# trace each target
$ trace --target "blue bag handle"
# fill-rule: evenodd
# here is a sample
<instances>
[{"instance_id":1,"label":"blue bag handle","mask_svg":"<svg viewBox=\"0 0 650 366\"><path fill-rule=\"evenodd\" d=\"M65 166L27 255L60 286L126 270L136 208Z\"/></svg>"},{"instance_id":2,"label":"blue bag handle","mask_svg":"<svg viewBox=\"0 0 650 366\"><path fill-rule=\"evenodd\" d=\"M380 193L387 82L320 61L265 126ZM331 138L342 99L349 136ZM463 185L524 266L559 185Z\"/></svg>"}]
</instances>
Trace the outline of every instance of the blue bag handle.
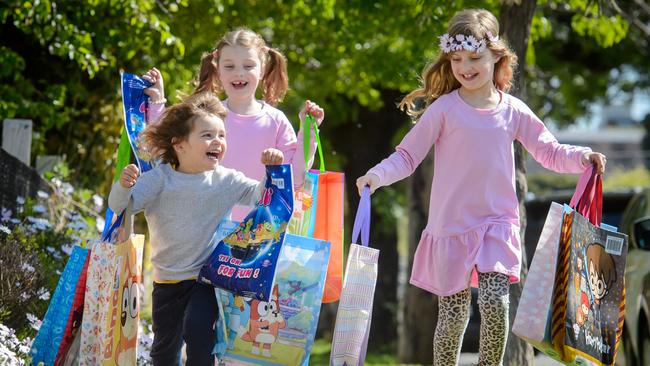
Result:
<instances>
[{"instance_id":1,"label":"blue bag handle","mask_svg":"<svg viewBox=\"0 0 650 366\"><path fill-rule=\"evenodd\" d=\"M369 233L371 217L371 211L370 188L366 185L362 192L353 227L352 240L353 243L358 243L359 236L361 235L361 245L368 247Z\"/></svg>"},{"instance_id":2,"label":"blue bag handle","mask_svg":"<svg viewBox=\"0 0 650 366\"><path fill-rule=\"evenodd\" d=\"M121 224L124 218L124 213L126 212L122 212L117 218L113 224L109 226L105 224L105 228L109 229L105 229L103 233L101 238L103 242L109 241L113 233Z\"/></svg>"}]
</instances>

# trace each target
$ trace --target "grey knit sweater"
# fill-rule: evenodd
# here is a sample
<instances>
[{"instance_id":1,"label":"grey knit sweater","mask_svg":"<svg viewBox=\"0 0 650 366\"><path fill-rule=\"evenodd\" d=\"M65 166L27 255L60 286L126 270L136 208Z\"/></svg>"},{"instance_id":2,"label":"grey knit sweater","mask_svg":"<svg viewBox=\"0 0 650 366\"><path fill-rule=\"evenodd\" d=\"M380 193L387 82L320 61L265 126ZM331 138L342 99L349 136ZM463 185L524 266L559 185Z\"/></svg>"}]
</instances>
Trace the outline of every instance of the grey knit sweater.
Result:
<instances>
[{"instance_id":1,"label":"grey knit sweater","mask_svg":"<svg viewBox=\"0 0 650 366\"><path fill-rule=\"evenodd\" d=\"M176 171L167 164L161 165L141 175L134 186L128 189L124 188L117 181L112 188L109 197L109 207L116 213L122 212L127 206L130 198L133 198L133 213L143 210L149 229L154 281L177 281L196 278L201 267L206 261L216 244L209 245L209 241L223 216L236 204L253 205L259 200L264 184L248 178L238 171L220 166L213 171L196 174L187 174Z\"/></svg>"}]
</instances>

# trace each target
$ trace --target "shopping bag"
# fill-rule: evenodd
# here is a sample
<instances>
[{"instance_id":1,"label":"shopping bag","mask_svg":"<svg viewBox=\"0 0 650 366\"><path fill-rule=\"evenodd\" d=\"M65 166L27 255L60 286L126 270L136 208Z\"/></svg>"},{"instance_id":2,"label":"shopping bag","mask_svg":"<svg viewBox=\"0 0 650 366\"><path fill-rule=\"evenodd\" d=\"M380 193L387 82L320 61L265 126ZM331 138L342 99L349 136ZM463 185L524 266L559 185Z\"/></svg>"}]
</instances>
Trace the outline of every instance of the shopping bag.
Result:
<instances>
[{"instance_id":1,"label":"shopping bag","mask_svg":"<svg viewBox=\"0 0 650 366\"><path fill-rule=\"evenodd\" d=\"M115 257L115 245L110 241L115 240L115 231L120 224L123 216L120 216L109 228L104 236L90 245L90 259L88 267L85 297L81 328L81 334L79 350L79 364L89 366L100 365L102 358L102 343L105 337L105 326L108 315L108 307L111 300L112 273L114 273L116 264Z\"/></svg>"},{"instance_id":2,"label":"shopping bag","mask_svg":"<svg viewBox=\"0 0 650 366\"><path fill-rule=\"evenodd\" d=\"M338 301L341 293L343 270L343 237L344 213L343 209L345 177L343 173L331 172L320 172L318 176L318 192L317 196L315 224L313 237L330 242L331 246L331 252L329 261L328 270L323 298L324 303Z\"/></svg>"},{"instance_id":3,"label":"shopping bag","mask_svg":"<svg viewBox=\"0 0 650 366\"><path fill-rule=\"evenodd\" d=\"M237 295L255 298L261 301L269 301L273 284L277 262L285 235L287 224L291 216L293 208L293 188L291 166L287 165L275 165L266 167L266 180L264 192L256 206L244 219L235 231L217 243L216 247L199 273L199 281L208 284L230 291Z\"/></svg>"},{"instance_id":4,"label":"shopping bag","mask_svg":"<svg viewBox=\"0 0 650 366\"><path fill-rule=\"evenodd\" d=\"M136 158L136 162L142 174L152 168L153 164L151 152L147 150L143 144L142 133L146 127L147 121L146 114L149 97L144 93L144 89L151 85L149 82L136 75L124 72L120 73L120 82L122 94L122 102L124 117L124 125L121 132L121 136L117 153L117 158L115 162L115 172L113 182L117 181L122 171L131 162L131 152L132 150ZM110 208L106 208L105 219L106 224L101 237L107 237L108 231L111 222L113 222L114 214Z\"/></svg>"},{"instance_id":5,"label":"shopping bag","mask_svg":"<svg viewBox=\"0 0 650 366\"><path fill-rule=\"evenodd\" d=\"M137 357L137 343L140 307L140 296L142 281L142 264L144 241L144 235L136 235L131 233L131 227L132 215L126 215L125 234L125 239L115 246L115 267L112 276L112 285L109 289L109 295L111 300L108 304L108 312L105 324L106 333L103 342L103 365L135 365Z\"/></svg>"},{"instance_id":6,"label":"shopping bag","mask_svg":"<svg viewBox=\"0 0 650 366\"><path fill-rule=\"evenodd\" d=\"M567 270L558 275L556 295L566 298L556 303L563 307L562 311L554 312L562 315L553 318L552 333L554 346L560 348L562 361L568 364L614 365L623 325L625 304L625 292L624 275L628 241L626 235L601 227L600 220L602 216L602 178L593 174L594 183L593 196L596 203L586 217L578 213L573 215L567 246L560 258Z\"/></svg>"},{"instance_id":7,"label":"shopping bag","mask_svg":"<svg viewBox=\"0 0 650 366\"><path fill-rule=\"evenodd\" d=\"M67 359L73 360L78 358L78 341L80 334L80 329L84 306L85 291L87 276L87 270L90 258L89 254L89 250L86 249L86 259L77 283L68 321L62 337L60 346L55 359L54 365L64 365Z\"/></svg>"},{"instance_id":8,"label":"shopping bag","mask_svg":"<svg viewBox=\"0 0 650 366\"><path fill-rule=\"evenodd\" d=\"M152 85L147 81L136 75L125 72L121 72L121 79L122 101L125 122L125 126L129 142L136 158L136 162L141 172L146 172L152 168L152 157L150 153L143 145L142 133L146 126L146 113L149 97L144 93L144 89Z\"/></svg>"},{"instance_id":9,"label":"shopping bag","mask_svg":"<svg viewBox=\"0 0 650 366\"><path fill-rule=\"evenodd\" d=\"M222 346L218 345L214 348L222 350L218 356L220 360L226 364L238 364L247 363L259 365L307 366L316 333L329 257L329 243L321 240L287 234L278 262L275 288L271 301L267 303L235 296L227 291L220 291L219 303L224 310L224 316L218 325Z\"/></svg>"},{"instance_id":10,"label":"shopping bag","mask_svg":"<svg viewBox=\"0 0 650 366\"><path fill-rule=\"evenodd\" d=\"M80 342L79 365L126 365L135 364L136 359L140 293L144 236L132 234L132 219L130 205L126 212L120 215L109 231L109 237L104 237L93 245L91 250ZM120 225L123 227L121 232L116 230Z\"/></svg>"},{"instance_id":11,"label":"shopping bag","mask_svg":"<svg viewBox=\"0 0 650 366\"><path fill-rule=\"evenodd\" d=\"M592 224L583 216L576 214L573 219L571 231L571 245L567 287L566 316L564 324L564 360L573 361L577 364L584 364L587 360L596 365L613 365L619 342L623 324L625 299L624 294L624 274L627 249L627 235L602 229Z\"/></svg>"},{"instance_id":12,"label":"shopping bag","mask_svg":"<svg viewBox=\"0 0 650 366\"><path fill-rule=\"evenodd\" d=\"M296 189L294 196L294 210L286 232L292 234L307 237L313 237L316 214L316 203L318 188L318 174L307 170L302 187Z\"/></svg>"},{"instance_id":13,"label":"shopping bag","mask_svg":"<svg viewBox=\"0 0 650 366\"><path fill-rule=\"evenodd\" d=\"M54 365L56 361L65 357L70 346L71 336L66 336L66 330L72 335L72 326L71 322L77 316L73 313L79 309L79 296L83 297L83 293L85 286L85 278L84 269L87 269L88 255L88 250L79 246L74 246L51 300L39 330L32 344L30 352L31 362L36 365L42 362L45 366ZM60 351L62 356L56 358Z\"/></svg>"},{"instance_id":14,"label":"shopping bag","mask_svg":"<svg viewBox=\"0 0 650 366\"><path fill-rule=\"evenodd\" d=\"M294 218L295 222L290 232L327 241L331 244L330 255L324 295L323 296L323 303L338 301L341 290L343 271L343 238L344 216L344 192L345 178L344 173L326 171L317 123L313 116L306 115L303 130L308 131L313 127L315 134L320 162L319 170L309 170L305 177L305 183L296 195L301 202L297 204L303 212L298 212ZM310 133L305 133L304 153L306 163L309 159Z\"/></svg>"},{"instance_id":15,"label":"shopping bag","mask_svg":"<svg viewBox=\"0 0 650 366\"><path fill-rule=\"evenodd\" d=\"M537 245L533 259L531 263L512 328L512 332L537 348L546 352L552 351L552 346L550 340L550 318L552 306L552 298L561 232L564 215L564 209L562 205L552 202Z\"/></svg>"},{"instance_id":16,"label":"shopping bag","mask_svg":"<svg viewBox=\"0 0 650 366\"><path fill-rule=\"evenodd\" d=\"M356 243L360 233L362 245L354 244L350 245L343 286L337 314L330 358L330 364L335 366L346 365L351 366L364 364L367 345L371 322L374 294L378 271L378 264L379 250L368 247L368 243L370 223L370 194L369 187L364 187L353 227L352 241Z\"/></svg>"},{"instance_id":17,"label":"shopping bag","mask_svg":"<svg viewBox=\"0 0 650 366\"><path fill-rule=\"evenodd\" d=\"M593 187L590 183L592 171L588 170L580 177L569 206L552 202L545 223L542 230L526 280L512 328L513 333L525 340L549 356L559 359L559 352L553 348L551 336L551 322L554 299L553 295L561 243L567 240L566 235L571 224L573 206L585 214L598 211L590 209L592 205L598 205L594 201L592 195Z\"/></svg>"}]
</instances>

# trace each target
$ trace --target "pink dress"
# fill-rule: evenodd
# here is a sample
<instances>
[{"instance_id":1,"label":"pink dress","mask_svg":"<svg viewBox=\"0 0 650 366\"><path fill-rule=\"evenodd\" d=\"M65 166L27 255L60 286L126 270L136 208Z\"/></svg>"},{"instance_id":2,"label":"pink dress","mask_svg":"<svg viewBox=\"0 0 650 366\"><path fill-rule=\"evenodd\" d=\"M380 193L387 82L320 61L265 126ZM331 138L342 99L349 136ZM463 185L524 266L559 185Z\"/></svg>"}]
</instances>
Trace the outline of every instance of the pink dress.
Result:
<instances>
[{"instance_id":1,"label":"pink dress","mask_svg":"<svg viewBox=\"0 0 650 366\"><path fill-rule=\"evenodd\" d=\"M419 120L396 148L396 152L368 171L379 177L380 186L389 185L412 174L434 145L435 149L434 168L428 221L416 250L410 283L440 296L452 295L471 286L477 287L476 272L498 272L508 275L512 283L519 280L521 261L518 200L516 196L513 140L519 140L532 156L547 169L564 173L581 173L586 167L581 164L581 156L591 149L558 143L537 116L519 99L504 93L498 106L493 109L477 109L464 102L456 90L442 96L429 106Z\"/></svg>"},{"instance_id":2,"label":"pink dress","mask_svg":"<svg viewBox=\"0 0 650 366\"><path fill-rule=\"evenodd\" d=\"M226 167L243 172L247 177L258 180L264 179L265 167L261 162L261 152L268 148L275 148L281 150L284 155L284 163L292 165L294 186L299 187L303 183L305 171L305 162L303 148L303 133L301 128L297 136L289 120L283 112L264 102L260 101L262 107L260 112L254 115L242 115L229 111L225 121L228 148L221 164ZM252 208L244 206L235 206L232 211L232 220L242 220ZM162 113L163 105L150 105L148 121L156 121ZM310 159L308 163L311 168L316 147L315 135L312 128L311 137L311 143L309 155Z\"/></svg>"}]
</instances>

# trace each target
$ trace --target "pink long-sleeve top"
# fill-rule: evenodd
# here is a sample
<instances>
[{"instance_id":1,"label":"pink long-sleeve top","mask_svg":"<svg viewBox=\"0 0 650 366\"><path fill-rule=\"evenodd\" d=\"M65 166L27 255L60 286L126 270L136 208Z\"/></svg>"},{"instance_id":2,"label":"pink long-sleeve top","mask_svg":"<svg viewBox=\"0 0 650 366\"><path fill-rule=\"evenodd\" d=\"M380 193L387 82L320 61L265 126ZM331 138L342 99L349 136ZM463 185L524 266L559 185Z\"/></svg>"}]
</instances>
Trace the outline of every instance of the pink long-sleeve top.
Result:
<instances>
[{"instance_id":1,"label":"pink long-sleeve top","mask_svg":"<svg viewBox=\"0 0 650 366\"><path fill-rule=\"evenodd\" d=\"M253 115L243 115L228 111L225 121L227 149L222 165L242 172L249 178L260 180L265 177L265 168L260 159L262 151L268 148L276 148L284 153L284 163L292 165L294 187L298 187L303 184L306 168L303 146L303 132L301 128L297 136L289 120L283 112L260 100L262 106L259 112ZM240 221L244 218L251 208L243 206L235 206L232 211L232 219ZM163 105L151 105L149 109L148 121L157 121L163 111ZM311 128L311 138L308 166L311 167L316 147L316 142L313 130Z\"/></svg>"},{"instance_id":2,"label":"pink long-sleeve top","mask_svg":"<svg viewBox=\"0 0 650 366\"><path fill-rule=\"evenodd\" d=\"M508 275L512 283L520 280L521 250L519 235L519 213L515 187L515 175L513 141L519 140L535 159L548 169L564 173L580 173L586 168L582 163L582 156L589 148L560 144L539 119L522 101L505 93L501 93L501 102L494 109L477 109L464 102L456 90L439 98L429 106L415 125L398 145L396 151L368 172L379 176L380 186L389 185L412 174L434 145L435 151L433 177L428 221L416 250L410 283L438 295L447 296L458 292L471 285L476 286L476 272L498 272Z\"/></svg>"}]
</instances>

